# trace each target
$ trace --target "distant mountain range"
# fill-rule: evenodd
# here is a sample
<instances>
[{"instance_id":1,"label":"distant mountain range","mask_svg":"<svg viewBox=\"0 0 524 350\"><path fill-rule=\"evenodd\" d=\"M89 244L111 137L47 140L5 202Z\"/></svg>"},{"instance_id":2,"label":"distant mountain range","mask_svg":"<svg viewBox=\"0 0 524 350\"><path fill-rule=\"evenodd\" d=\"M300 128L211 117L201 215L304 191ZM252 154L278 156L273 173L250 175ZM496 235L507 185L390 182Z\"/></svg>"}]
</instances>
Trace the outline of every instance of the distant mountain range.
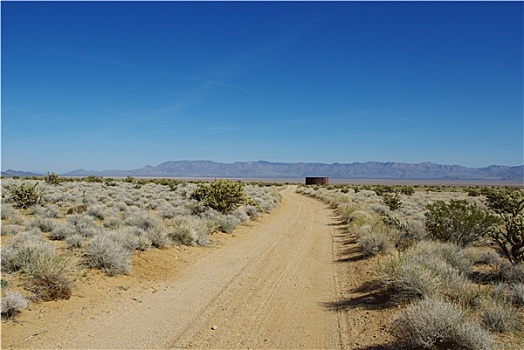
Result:
<instances>
[{"instance_id":1,"label":"distant mountain range","mask_svg":"<svg viewBox=\"0 0 524 350\"><path fill-rule=\"evenodd\" d=\"M28 177L41 176L44 174L30 172L26 171L20 171L9 169L9 170L1 172L1 176L11 177L15 176L22 177Z\"/></svg>"},{"instance_id":2,"label":"distant mountain range","mask_svg":"<svg viewBox=\"0 0 524 350\"><path fill-rule=\"evenodd\" d=\"M498 181L524 183L524 165L511 167L507 166L494 165L483 168L470 168L457 165L443 165L427 162L414 164L391 162L371 162L343 164L339 163L328 164L320 163L276 163L264 161L250 162L221 163L210 161L169 161L155 166L146 166L139 169L129 170L109 170L99 171L79 169L60 175L65 176L85 176L92 175L110 177L130 176L137 177L194 177L227 178L262 178L266 179L287 178L299 178L309 176L324 176L334 179L366 179L431 180L467 181ZM10 170L2 172L2 176L38 176L38 174Z\"/></svg>"}]
</instances>

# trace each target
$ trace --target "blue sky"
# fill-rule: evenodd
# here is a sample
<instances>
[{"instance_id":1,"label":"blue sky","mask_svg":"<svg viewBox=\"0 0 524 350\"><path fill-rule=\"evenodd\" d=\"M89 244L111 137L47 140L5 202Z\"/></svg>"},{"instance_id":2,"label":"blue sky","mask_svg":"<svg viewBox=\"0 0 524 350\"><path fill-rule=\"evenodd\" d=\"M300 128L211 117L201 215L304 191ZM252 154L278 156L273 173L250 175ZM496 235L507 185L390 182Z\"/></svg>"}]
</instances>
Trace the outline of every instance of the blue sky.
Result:
<instances>
[{"instance_id":1,"label":"blue sky","mask_svg":"<svg viewBox=\"0 0 524 350\"><path fill-rule=\"evenodd\" d=\"M2 100L2 169L66 172L78 168L98 170L138 168L171 160L256 161L344 163L372 161L429 162L476 167L523 164L523 2L435 2L431 3L391 2L256 2L2 2Z\"/></svg>"}]
</instances>

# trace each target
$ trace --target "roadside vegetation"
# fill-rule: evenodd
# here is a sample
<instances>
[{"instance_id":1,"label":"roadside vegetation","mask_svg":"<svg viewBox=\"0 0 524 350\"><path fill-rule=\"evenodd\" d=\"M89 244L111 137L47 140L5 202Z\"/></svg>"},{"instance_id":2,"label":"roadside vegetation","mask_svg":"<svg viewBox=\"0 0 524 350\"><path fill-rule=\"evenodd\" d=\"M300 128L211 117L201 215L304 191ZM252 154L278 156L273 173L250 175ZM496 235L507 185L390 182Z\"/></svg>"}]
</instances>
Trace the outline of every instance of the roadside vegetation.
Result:
<instances>
[{"instance_id":1,"label":"roadside vegetation","mask_svg":"<svg viewBox=\"0 0 524 350\"><path fill-rule=\"evenodd\" d=\"M217 180L210 182L187 182L169 179L135 179L131 177L116 179L91 176L83 178L62 178L51 172L41 179L2 179L1 206L1 220L2 318L11 319L28 306L29 302L69 299L77 279L89 269L99 269L109 276L133 273L131 269L133 256L150 249L167 249L180 246L204 246L212 243L212 235L219 232L232 233L238 225L270 212L280 201L279 186L264 184L244 184L240 182L227 180Z\"/></svg>"},{"instance_id":2,"label":"roadside vegetation","mask_svg":"<svg viewBox=\"0 0 524 350\"><path fill-rule=\"evenodd\" d=\"M524 345L522 334L524 310L524 194L523 188L421 186L364 186L332 185L328 186L300 186L296 191L327 203L336 211L346 234L355 238L365 259L375 259L377 267L372 284L377 286L388 299L387 305L399 310L389 324L388 330L395 340L394 348L419 349L479 349L516 348Z\"/></svg>"}]
</instances>

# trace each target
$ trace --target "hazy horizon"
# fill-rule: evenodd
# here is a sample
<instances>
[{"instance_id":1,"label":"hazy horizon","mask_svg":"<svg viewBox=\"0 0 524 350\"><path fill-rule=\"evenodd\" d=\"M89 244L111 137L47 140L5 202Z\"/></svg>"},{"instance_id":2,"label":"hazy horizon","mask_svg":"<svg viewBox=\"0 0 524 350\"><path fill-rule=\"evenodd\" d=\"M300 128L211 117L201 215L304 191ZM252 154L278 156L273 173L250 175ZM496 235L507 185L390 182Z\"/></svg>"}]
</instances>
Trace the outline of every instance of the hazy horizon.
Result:
<instances>
[{"instance_id":1,"label":"hazy horizon","mask_svg":"<svg viewBox=\"0 0 524 350\"><path fill-rule=\"evenodd\" d=\"M294 163L396 162L413 164L425 162L479 168L492 165L519 166L524 164L523 123L523 2L1 2L2 22L2 169L63 173L81 168L90 170L135 169L174 160L207 160L224 163L259 161Z\"/></svg>"}]
</instances>

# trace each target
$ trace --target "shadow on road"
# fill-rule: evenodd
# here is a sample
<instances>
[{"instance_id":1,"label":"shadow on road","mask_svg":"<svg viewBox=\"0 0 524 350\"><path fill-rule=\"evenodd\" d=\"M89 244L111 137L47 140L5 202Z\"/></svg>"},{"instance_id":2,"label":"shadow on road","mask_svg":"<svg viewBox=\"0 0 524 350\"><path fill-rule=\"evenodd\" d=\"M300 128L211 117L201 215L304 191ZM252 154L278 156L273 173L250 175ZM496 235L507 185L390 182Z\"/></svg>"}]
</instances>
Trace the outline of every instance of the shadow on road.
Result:
<instances>
[{"instance_id":1,"label":"shadow on road","mask_svg":"<svg viewBox=\"0 0 524 350\"><path fill-rule=\"evenodd\" d=\"M338 311L352 309L379 310L389 309L395 306L391 300L388 293L375 282L368 282L351 291L351 294L360 294L351 297L336 301L323 303L323 306L329 310L334 311Z\"/></svg>"}]
</instances>

